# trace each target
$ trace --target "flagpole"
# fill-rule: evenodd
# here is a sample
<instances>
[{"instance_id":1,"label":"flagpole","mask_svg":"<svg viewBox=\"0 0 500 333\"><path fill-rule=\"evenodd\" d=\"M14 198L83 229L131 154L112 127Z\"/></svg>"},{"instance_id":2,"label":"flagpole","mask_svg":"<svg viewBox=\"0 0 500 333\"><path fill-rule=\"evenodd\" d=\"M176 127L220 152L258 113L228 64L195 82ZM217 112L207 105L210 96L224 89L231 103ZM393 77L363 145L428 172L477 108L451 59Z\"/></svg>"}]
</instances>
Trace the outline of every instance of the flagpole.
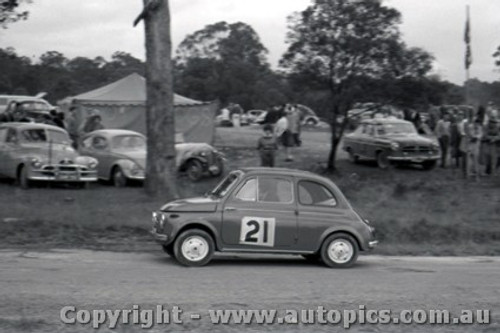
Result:
<instances>
[{"instance_id":1,"label":"flagpole","mask_svg":"<svg viewBox=\"0 0 500 333\"><path fill-rule=\"evenodd\" d=\"M464 40L466 44L465 63L466 74L465 87L465 102L467 105L470 103L469 90L470 70L469 70L471 62L470 38L470 10L469 5L466 5L466 24L465 31Z\"/></svg>"}]
</instances>

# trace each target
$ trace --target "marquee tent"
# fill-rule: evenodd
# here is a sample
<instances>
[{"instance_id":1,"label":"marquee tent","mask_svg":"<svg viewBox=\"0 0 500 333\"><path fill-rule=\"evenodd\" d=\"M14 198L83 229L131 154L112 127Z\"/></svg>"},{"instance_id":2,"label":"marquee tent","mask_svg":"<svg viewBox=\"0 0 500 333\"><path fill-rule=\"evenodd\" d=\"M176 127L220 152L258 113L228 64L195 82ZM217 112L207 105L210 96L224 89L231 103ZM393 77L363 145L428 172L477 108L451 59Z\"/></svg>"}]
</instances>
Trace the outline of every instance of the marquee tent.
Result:
<instances>
[{"instance_id":1,"label":"marquee tent","mask_svg":"<svg viewBox=\"0 0 500 333\"><path fill-rule=\"evenodd\" d=\"M141 133L146 134L146 84L144 77L134 73L124 78L100 88L75 96L66 98L58 103L62 110L66 112L72 106L77 106L77 118L81 124L90 110L99 110L103 125L107 128L116 128L133 130ZM200 102L174 93L174 104L176 128L176 133L182 133L186 142L200 142L213 143L215 131L214 124L214 119L218 106L218 102Z\"/></svg>"}]
</instances>

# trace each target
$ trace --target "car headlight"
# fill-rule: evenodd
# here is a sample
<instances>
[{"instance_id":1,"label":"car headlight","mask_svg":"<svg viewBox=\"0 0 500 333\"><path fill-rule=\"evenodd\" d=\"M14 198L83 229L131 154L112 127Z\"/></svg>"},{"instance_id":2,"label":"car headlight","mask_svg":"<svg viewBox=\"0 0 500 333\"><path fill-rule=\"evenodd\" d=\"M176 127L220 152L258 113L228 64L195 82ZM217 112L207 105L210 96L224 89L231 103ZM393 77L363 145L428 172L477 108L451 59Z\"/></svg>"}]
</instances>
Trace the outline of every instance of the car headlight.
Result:
<instances>
[{"instance_id":1,"label":"car headlight","mask_svg":"<svg viewBox=\"0 0 500 333\"><path fill-rule=\"evenodd\" d=\"M143 173L143 171L141 167L140 168L137 164L133 164L135 165L130 169L131 174L135 176L136 176Z\"/></svg>"},{"instance_id":2,"label":"car headlight","mask_svg":"<svg viewBox=\"0 0 500 333\"><path fill-rule=\"evenodd\" d=\"M40 162L38 158L32 158L31 163L32 167L36 169L38 169L42 167L42 163Z\"/></svg>"},{"instance_id":3,"label":"car headlight","mask_svg":"<svg viewBox=\"0 0 500 333\"><path fill-rule=\"evenodd\" d=\"M94 169L96 168L98 163L96 162L98 161L91 161L88 165L88 166L90 169Z\"/></svg>"},{"instance_id":4,"label":"car headlight","mask_svg":"<svg viewBox=\"0 0 500 333\"><path fill-rule=\"evenodd\" d=\"M206 151L202 151L201 153L200 151L200 156L204 157L208 155Z\"/></svg>"},{"instance_id":5,"label":"car headlight","mask_svg":"<svg viewBox=\"0 0 500 333\"><path fill-rule=\"evenodd\" d=\"M440 147L438 143L434 142L433 141L432 146L434 150L439 150Z\"/></svg>"},{"instance_id":6,"label":"car headlight","mask_svg":"<svg viewBox=\"0 0 500 333\"><path fill-rule=\"evenodd\" d=\"M398 150L400 147L399 143L395 142L391 142L391 149L394 150Z\"/></svg>"}]
</instances>

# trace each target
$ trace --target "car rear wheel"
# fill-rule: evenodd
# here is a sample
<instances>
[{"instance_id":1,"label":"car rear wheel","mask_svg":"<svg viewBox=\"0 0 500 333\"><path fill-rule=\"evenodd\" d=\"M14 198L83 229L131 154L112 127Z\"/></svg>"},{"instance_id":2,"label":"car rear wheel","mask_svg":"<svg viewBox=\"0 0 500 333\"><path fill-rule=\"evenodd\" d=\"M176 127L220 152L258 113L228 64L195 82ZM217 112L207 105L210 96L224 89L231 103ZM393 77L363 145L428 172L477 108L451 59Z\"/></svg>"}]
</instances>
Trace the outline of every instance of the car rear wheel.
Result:
<instances>
[{"instance_id":1,"label":"car rear wheel","mask_svg":"<svg viewBox=\"0 0 500 333\"><path fill-rule=\"evenodd\" d=\"M30 187L31 183L28 177L27 167L22 166L19 172L18 180L19 184L22 189L27 189Z\"/></svg>"},{"instance_id":2,"label":"car rear wheel","mask_svg":"<svg viewBox=\"0 0 500 333\"><path fill-rule=\"evenodd\" d=\"M388 154L386 151L382 151L377 153L376 162L377 160L377 166L381 169L386 169L390 167L390 162L388 158Z\"/></svg>"},{"instance_id":3,"label":"car rear wheel","mask_svg":"<svg viewBox=\"0 0 500 333\"><path fill-rule=\"evenodd\" d=\"M126 186L127 183L127 179L124 174L121 168L119 167L115 167L113 170L112 176L113 184L116 187L122 187Z\"/></svg>"},{"instance_id":4,"label":"car rear wheel","mask_svg":"<svg viewBox=\"0 0 500 333\"><path fill-rule=\"evenodd\" d=\"M211 259L213 255L215 246L212 237L204 231L199 229L191 229L186 231L185 231L175 240L173 248L175 257L182 265L189 266L202 266L207 264Z\"/></svg>"},{"instance_id":5,"label":"car rear wheel","mask_svg":"<svg viewBox=\"0 0 500 333\"><path fill-rule=\"evenodd\" d=\"M359 161L359 157L353 153L352 149L349 149L348 151L349 159L351 163L358 163Z\"/></svg>"},{"instance_id":6,"label":"car rear wheel","mask_svg":"<svg viewBox=\"0 0 500 333\"><path fill-rule=\"evenodd\" d=\"M356 262L358 255L359 250L358 249L357 242L349 235L342 233L338 233L330 236L326 239L321 248L321 257L323 261L327 266L335 268L345 268L350 267Z\"/></svg>"},{"instance_id":7,"label":"car rear wheel","mask_svg":"<svg viewBox=\"0 0 500 333\"><path fill-rule=\"evenodd\" d=\"M186 167L186 172L189 178L193 181L197 181L201 179L203 175L203 167L201 162L195 159L191 159L188 163Z\"/></svg>"},{"instance_id":8,"label":"car rear wheel","mask_svg":"<svg viewBox=\"0 0 500 333\"><path fill-rule=\"evenodd\" d=\"M317 121L314 119L309 119L306 121L306 125L312 126L316 126L317 125Z\"/></svg>"}]
</instances>

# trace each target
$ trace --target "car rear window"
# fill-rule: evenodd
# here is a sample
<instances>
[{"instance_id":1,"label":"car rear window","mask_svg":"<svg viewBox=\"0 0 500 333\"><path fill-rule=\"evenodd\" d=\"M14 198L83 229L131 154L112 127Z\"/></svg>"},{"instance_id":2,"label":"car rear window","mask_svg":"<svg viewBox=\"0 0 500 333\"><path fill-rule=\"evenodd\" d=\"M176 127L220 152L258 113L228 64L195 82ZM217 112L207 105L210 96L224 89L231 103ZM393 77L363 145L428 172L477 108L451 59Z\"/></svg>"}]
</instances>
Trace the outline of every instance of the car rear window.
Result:
<instances>
[{"instance_id":1,"label":"car rear window","mask_svg":"<svg viewBox=\"0 0 500 333\"><path fill-rule=\"evenodd\" d=\"M325 206L329 206L333 207L337 205L337 202L332 192L325 186L316 182L310 181L300 181L298 185L299 202L303 205Z\"/></svg>"}]
</instances>

